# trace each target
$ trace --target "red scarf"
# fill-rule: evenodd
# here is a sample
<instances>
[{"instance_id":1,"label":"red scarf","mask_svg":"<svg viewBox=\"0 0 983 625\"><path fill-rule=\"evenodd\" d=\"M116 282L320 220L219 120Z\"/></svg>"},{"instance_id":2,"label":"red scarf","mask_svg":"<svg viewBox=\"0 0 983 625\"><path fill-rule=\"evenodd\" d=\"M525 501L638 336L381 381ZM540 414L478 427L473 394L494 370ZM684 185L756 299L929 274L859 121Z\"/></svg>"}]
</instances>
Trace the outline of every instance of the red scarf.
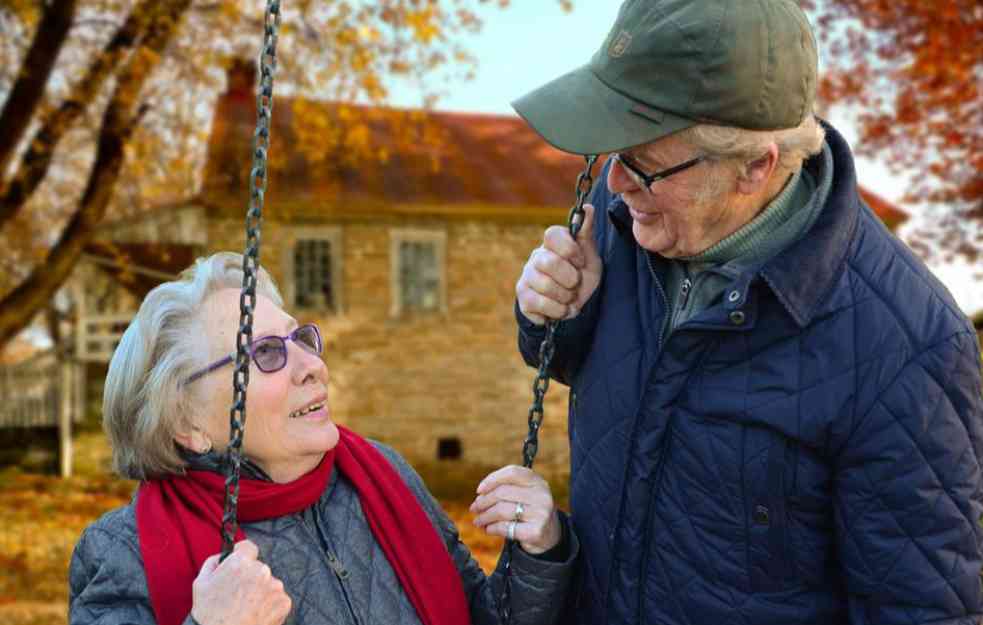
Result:
<instances>
[{"instance_id":1,"label":"red scarf","mask_svg":"<svg viewBox=\"0 0 983 625\"><path fill-rule=\"evenodd\" d=\"M339 444L325 456L317 468L292 482L284 484L241 478L238 521L248 523L295 513L314 505L325 490L335 465L355 488L369 526L424 625L458 625L471 623L461 579L438 533L418 501L388 461L367 441L341 426ZM139 488L136 507L137 528L151 602L159 625L180 625L192 608L192 583L206 559L221 550L220 528L224 499L224 476L206 471L188 471L186 475L143 482ZM240 526L235 541L247 538Z\"/></svg>"}]
</instances>

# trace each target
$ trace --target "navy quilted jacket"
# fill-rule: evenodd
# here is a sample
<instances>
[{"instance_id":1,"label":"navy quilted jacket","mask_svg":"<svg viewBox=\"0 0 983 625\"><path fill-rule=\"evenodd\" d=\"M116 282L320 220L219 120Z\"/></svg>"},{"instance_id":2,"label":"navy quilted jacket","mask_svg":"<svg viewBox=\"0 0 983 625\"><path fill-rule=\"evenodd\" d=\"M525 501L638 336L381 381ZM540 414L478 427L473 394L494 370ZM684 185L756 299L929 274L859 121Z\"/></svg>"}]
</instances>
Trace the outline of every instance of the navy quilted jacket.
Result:
<instances>
[{"instance_id":1,"label":"navy quilted jacket","mask_svg":"<svg viewBox=\"0 0 983 625\"><path fill-rule=\"evenodd\" d=\"M942 285L884 227L858 196L852 157L843 137L827 126L827 142L833 157L833 186L816 224L804 237L764 265L733 282L722 299L668 336L662 336L666 299L659 278L664 268L635 243L625 205L601 184L591 199L599 211L595 235L605 268L601 286L578 317L559 326L551 376L570 386L571 507L584 555L576 603L570 606L570 623L805 625L976 624L983 610L981 583L983 416L979 346L974 331ZM519 345L528 363L534 364L543 332L519 315ZM806 162L818 179L822 157Z\"/></svg>"}]
</instances>

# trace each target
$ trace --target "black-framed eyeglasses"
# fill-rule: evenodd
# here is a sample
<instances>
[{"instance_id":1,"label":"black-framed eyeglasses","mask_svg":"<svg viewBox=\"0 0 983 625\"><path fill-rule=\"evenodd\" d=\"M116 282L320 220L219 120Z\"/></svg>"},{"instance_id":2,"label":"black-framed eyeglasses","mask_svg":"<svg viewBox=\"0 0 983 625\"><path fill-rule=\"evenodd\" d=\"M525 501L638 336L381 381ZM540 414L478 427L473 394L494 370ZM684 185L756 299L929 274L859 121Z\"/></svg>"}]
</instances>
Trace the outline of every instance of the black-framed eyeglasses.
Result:
<instances>
[{"instance_id":1,"label":"black-framed eyeglasses","mask_svg":"<svg viewBox=\"0 0 983 625\"><path fill-rule=\"evenodd\" d=\"M250 343L248 349L251 358L261 372L270 373L278 371L285 367L287 363L287 348L286 341L290 340L312 354L320 355L324 349L320 333L316 325L312 324L307 324L299 327L286 336L264 336ZM192 374L181 383L186 385L222 367L235 361L236 353L233 353Z\"/></svg>"},{"instance_id":2,"label":"black-framed eyeglasses","mask_svg":"<svg viewBox=\"0 0 983 625\"><path fill-rule=\"evenodd\" d=\"M682 163L653 174L646 174L633 159L624 153L612 153L612 158L620 164L638 186L651 194L651 185L656 182L694 166L699 163L705 160L706 156L698 156Z\"/></svg>"}]
</instances>

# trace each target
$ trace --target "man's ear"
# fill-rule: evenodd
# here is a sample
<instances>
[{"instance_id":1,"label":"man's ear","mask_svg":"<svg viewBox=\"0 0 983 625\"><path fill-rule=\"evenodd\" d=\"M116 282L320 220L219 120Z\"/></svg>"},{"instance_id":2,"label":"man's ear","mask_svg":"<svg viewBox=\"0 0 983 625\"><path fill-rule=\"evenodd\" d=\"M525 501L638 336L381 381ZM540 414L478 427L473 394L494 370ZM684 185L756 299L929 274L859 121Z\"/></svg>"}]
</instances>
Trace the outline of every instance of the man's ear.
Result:
<instances>
[{"instance_id":1,"label":"man's ear","mask_svg":"<svg viewBox=\"0 0 983 625\"><path fill-rule=\"evenodd\" d=\"M773 142L769 144L765 154L745 165L744 170L737 180L738 191L743 194L752 195L761 191L767 186L778 163L779 152L777 144Z\"/></svg>"}]
</instances>

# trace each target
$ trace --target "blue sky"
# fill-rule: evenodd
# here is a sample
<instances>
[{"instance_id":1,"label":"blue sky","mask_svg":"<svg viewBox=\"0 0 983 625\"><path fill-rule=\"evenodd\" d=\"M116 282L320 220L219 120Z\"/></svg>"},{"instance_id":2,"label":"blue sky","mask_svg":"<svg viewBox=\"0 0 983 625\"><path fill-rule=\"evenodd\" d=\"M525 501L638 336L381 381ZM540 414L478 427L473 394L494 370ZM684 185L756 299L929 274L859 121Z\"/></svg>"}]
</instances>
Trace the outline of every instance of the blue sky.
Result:
<instances>
[{"instance_id":1,"label":"blue sky","mask_svg":"<svg viewBox=\"0 0 983 625\"><path fill-rule=\"evenodd\" d=\"M499 9L493 1L477 9L485 24L479 34L461 37L464 47L479 59L474 80L432 84L443 95L435 108L442 110L513 114L510 102L542 84L587 62L603 40L615 19L620 2L616 0L575 0L573 12L565 13L556 0L512 0L508 9ZM960 305L968 312L983 309L983 286L972 281L968 267L951 265L931 267L953 293ZM860 183L890 200L897 201L906 189L905 179L890 173L882 163L858 158L857 169ZM419 90L408 85L392 84L390 103L403 107L416 107L421 105ZM834 110L828 118L852 145L858 136L846 112Z\"/></svg>"}]
</instances>

